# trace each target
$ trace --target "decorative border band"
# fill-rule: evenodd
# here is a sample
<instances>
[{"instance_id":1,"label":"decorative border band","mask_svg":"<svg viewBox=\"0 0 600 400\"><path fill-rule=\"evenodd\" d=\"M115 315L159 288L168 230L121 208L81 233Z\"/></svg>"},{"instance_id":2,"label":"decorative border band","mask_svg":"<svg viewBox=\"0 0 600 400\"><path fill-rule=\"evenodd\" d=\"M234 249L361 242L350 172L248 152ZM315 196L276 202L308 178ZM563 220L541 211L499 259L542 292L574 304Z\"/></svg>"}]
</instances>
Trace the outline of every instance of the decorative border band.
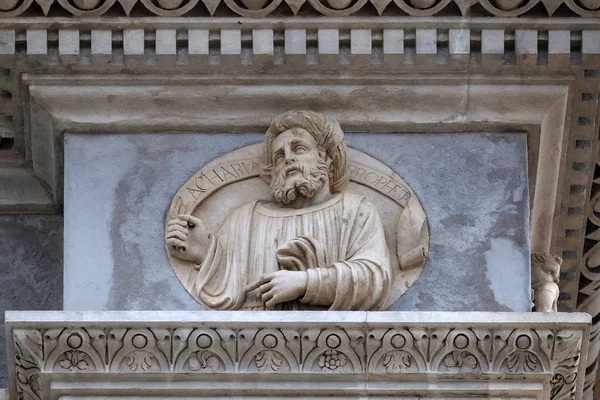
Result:
<instances>
[{"instance_id":1,"label":"decorative border band","mask_svg":"<svg viewBox=\"0 0 600 400\"><path fill-rule=\"evenodd\" d=\"M40 10L44 16L54 16L61 9L76 17L96 17L109 13L113 15L130 15L134 8L146 15L166 17L191 16L227 16L238 15L244 17L265 17L275 13L279 19L283 15L302 15L306 13L334 17L367 14L381 15L398 14L420 17L454 14L458 16L475 16L515 17L535 13L536 8L543 7L550 17L560 8L567 10L574 16L589 17L600 17L600 3L596 0L415 0L60 0L1 0L0 5L0 18L20 16L27 12Z\"/></svg>"},{"instance_id":2,"label":"decorative border band","mask_svg":"<svg viewBox=\"0 0 600 400\"><path fill-rule=\"evenodd\" d=\"M49 398L50 384L54 376L71 375L69 381L93 379L103 373L101 380L128 379L139 374L169 374L169 379L192 374L285 374L288 381L300 374L313 374L317 381L320 374L363 375L365 380L384 379L402 380L408 374L434 375L426 379L447 380L464 380L465 374L484 381L530 378L535 381L549 381L552 390L543 397L554 399L580 399L581 395L590 318L587 314L471 313L368 313L334 312L323 313L213 312L136 312L135 316L125 312L88 313L62 312L8 312L6 317L9 342L9 365L11 392L14 398L37 399Z\"/></svg>"}]
</instances>

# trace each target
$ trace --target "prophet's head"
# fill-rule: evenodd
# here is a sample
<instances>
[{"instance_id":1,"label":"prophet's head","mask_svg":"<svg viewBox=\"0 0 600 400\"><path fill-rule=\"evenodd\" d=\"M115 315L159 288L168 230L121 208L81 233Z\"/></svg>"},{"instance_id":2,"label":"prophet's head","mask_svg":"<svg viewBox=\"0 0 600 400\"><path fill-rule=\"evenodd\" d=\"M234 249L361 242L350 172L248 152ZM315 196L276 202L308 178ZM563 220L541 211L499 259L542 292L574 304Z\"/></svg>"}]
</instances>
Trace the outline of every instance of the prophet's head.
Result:
<instances>
[{"instance_id":1,"label":"prophet's head","mask_svg":"<svg viewBox=\"0 0 600 400\"><path fill-rule=\"evenodd\" d=\"M277 201L286 204L295 199L298 194L307 197L312 197L324 184L328 184L330 193L339 193L345 189L349 180L347 161L347 149L343 137L343 132L337 122L328 118L322 114L310 111L289 111L276 117L265 134L264 167L262 177L271 187L272 194Z\"/></svg>"}]
</instances>

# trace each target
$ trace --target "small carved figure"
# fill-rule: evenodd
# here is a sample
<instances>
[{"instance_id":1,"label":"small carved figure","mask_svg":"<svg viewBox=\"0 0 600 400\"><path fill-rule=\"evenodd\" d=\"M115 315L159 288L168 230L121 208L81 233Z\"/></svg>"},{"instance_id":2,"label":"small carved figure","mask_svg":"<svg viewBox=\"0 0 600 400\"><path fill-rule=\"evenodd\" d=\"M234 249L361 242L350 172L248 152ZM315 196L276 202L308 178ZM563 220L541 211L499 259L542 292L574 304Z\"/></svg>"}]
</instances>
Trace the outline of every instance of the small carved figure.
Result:
<instances>
[{"instance_id":1,"label":"small carved figure","mask_svg":"<svg viewBox=\"0 0 600 400\"><path fill-rule=\"evenodd\" d=\"M190 215L180 215L168 222L166 234L167 249L172 256L192 262L188 282L204 305L214 309L303 309L368 310L380 308L389 291L391 277L389 252L379 214L374 205L361 196L346 192L349 176L346 144L339 124L321 114L305 111L289 111L275 118L265 136L263 180L269 184L274 201L254 201L241 206L229 214L216 233L209 233L200 219Z\"/></svg>"},{"instance_id":2,"label":"small carved figure","mask_svg":"<svg viewBox=\"0 0 600 400\"><path fill-rule=\"evenodd\" d=\"M557 303L559 295L559 287L558 287L560 268L562 261L561 257L545 253L534 253L531 255L532 281L532 285L535 311L540 312L557 312Z\"/></svg>"}]
</instances>

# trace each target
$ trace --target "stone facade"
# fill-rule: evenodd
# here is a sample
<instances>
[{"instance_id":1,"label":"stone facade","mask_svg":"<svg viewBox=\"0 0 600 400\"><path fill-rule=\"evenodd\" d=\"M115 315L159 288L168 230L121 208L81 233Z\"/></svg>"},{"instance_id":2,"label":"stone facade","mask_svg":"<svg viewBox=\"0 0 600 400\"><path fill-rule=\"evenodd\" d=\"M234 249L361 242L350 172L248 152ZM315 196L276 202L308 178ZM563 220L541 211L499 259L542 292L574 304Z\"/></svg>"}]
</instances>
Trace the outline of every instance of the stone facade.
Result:
<instances>
[{"instance_id":1,"label":"stone facade","mask_svg":"<svg viewBox=\"0 0 600 400\"><path fill-rule=\"evenodd\" d=\"M598 94L600 90L600 26L597 0L554 0L494 1L360 0L350 4L340 0L276 0L267 4L260 1L132 1L2 0L0 8L0 211L8 213L60 213L64 202L64 133L93 134L116 131L125 133L204 132L264 132L274 114L291 109L312 109L336 118L348 132L485 132L518 131L527 133L531 220L530 241L532 251L560 256L563 261L560 276L558 310L567 312L582 311L597 316L600 302L598 207ZM7 238L2 279L11 282L6 308L60 308L60 216L2 216L0 229ZM592 326L583 399L593 398L600 341L600 323ZM12 293L17 284L43 290L39 297L25 294L24 303L14 301ZM39 233L43 243L39 248L27 242ZM21 276L22 266L32 270Z\"/></svg>"},{"instance_id":2,"label":"stone facade","mask_svg":"<svg viewBox=\"0 0 600 400\"><path fill-rule=\"evenodd\" d=\"M63 218L58 215L1 215L0 220L0 250L3 255L0 259L1 286L0 297L0 309L5 310L62 310L63 266L63 255L62 251L63 235ZM6 364L7 359L0 356L0 387L4 388L8 387ZM0 354L6 354L6 344L5 329L0 329ZM0 316L0 320L4 323L4 310Z\"/></svg>"}]
</instances>

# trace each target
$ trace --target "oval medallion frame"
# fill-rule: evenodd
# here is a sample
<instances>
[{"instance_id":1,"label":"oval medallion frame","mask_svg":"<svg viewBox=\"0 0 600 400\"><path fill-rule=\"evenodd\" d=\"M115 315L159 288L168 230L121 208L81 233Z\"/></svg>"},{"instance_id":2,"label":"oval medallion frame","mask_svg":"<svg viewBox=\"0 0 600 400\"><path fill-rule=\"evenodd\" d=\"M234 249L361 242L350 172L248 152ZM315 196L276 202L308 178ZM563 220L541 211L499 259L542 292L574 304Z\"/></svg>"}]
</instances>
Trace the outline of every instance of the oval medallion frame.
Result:
<instances>
[{"instance_id":1,"label":"oval medallion frame","mask_svg":"<svg viewBox=\"0 0 600 400\"><path fill-rule=\"evenodd\" d=\"M382 309L388 308L415 282L425 265L429 246L429 232L426 214L415 193L399 175L380 161L365 153L349 147L348 152L350 179L347 191L361 195L374 204L380 213L390 254L392 277L392 286ZM192 215L201 219L209 232L216 232L227 215L239 206L254 200L272 200L268 185L260 179L261 164L263 159L263 143L240 148L225 154L205 165L189 179L174 196L165 223L179 215ZM194 299L208 309L191 289L193 285L189 275L195 270L193 264L172 257L167 250L167 257L178 279Z\"/></svg>"}]
</instances>

